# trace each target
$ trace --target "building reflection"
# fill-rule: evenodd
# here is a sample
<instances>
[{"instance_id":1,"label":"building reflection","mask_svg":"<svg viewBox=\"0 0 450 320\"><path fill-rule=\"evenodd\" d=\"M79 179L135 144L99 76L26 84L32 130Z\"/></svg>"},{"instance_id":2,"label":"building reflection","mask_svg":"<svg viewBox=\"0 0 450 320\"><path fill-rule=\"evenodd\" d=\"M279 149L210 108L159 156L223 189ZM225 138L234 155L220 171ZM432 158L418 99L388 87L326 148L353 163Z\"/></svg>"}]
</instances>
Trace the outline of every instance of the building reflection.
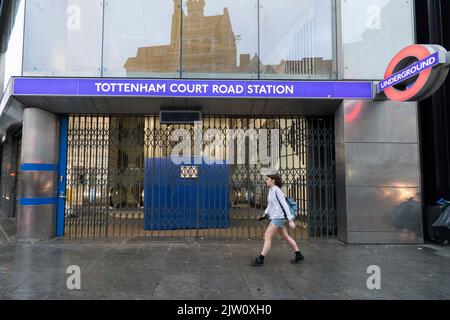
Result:
<instances>
[{"instance_id":1,"label":"building reflection","mask_svg":"<svg viewBox=\"0 0 450 320\"><path fill-rule=\"evenodd\" d=\"M124 66L128 76L138 75L144 73L155 73L180 72L180 64L184 74L195 73L254 74L260 73L278 75L314 75L318 74L331 76L333 65L331 60L325 60L319 57L314 57L307 55L299 60L277 57L278 64L264 64L256 53L247 53L239 54L237 45L242 39L242 35L237 34L233 29L230 13L227 7L223 8L223 15L205 16L205 8L206 0L186 0L187 13L179 9L179 0L174 0L170 43L166 45L151 46L138 48L137 56L128 58ZM303 21L298 30L293 30L288 34L284 35L281 41L273 49L279 53L285 50L277 50L280 44L288 42L292 43L292 36L298 37L305 34L305 25L312 23L314 17L310 16L310 21ZM315 35L311 34L307 39L303 39L303 44L296 40L296 47L310 47ZM257 37L257 34L247 34L248 37Z\"/></svg>"},{"instance_id":2,"label":"building reflection","mask_svg":"<svg viewBox=\"0 0 450 320\"><path fill-rule=\"evenodd\" d=\"M380 26L369 25L362 29L355 33L358 36L354 40L344 43L344 53L346 61L351 61L352 68L346 72L348 78L358 78L360 73L364 73L367 79L382 79L385 68L392 57L401 49L411 44L409 37L402 37L403 33L393 34L391 30L404 30L404 22L407 17L403 13L399 18L399 13L405 12L405 3L401 1L386 1L385 5L381 7L379 15L380 22ZM372 62L376 61L378 63L368 63L368 60ZM380 47L380 43L385 43L385 45ZM348 22L350 24L349 29L352 25Z\"/></svg>"},{"instance_id":3,"label":"building reflection","mask_svg":"<svg viewBox=\"0 0 450 320\"><path fill-rule=\"evenodd\" d=\"M305 58L301 60L281 60L280 64L276 65L261 65L261 72L267 74L296 74L315 75L319 74L330 75L332 71L332 60L325 60L322 58Z\"/></svg>"},{"instance_id":4,"label":"building reflection","mask_svg":"<svg viewBox=\"0 0 450 320\"><path fill-rule=\"evenodd\" d=\"M248 73L257 73L257 63L251 60L250 54L241 54L238 64L237 57L237 44L239 37L234 33L228 9L224 7L222 15L208 16L204 15L205 0L187 0L187 15L178 8L178 1L175 0L172 21L171 40L169 45L155 46L139 48L136 57L129 58L125 65L128 74L135 72L165 72L169 70L176 70L180 62L180 43L182 43L183 72L189 72ZM181 36L180 22L183 23Z\"/></svg>"}]
</instances>

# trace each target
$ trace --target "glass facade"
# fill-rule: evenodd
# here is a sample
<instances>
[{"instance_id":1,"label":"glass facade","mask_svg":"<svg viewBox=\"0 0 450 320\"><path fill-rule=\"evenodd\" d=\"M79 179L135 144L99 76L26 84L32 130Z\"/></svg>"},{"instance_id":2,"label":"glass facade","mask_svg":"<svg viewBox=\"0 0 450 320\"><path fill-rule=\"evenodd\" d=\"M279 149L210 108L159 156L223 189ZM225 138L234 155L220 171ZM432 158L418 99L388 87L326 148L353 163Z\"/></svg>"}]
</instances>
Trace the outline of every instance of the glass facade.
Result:
<instances>
[{"instance_id":1,"label":"glass facade","mask_svg":"<svg viewBox=\"0 0 450 320\"><path fill-rule=\"evenodd\" d=\"M181 0L154 0L150 1L142 0L105 0L103 64L103 75L109 77L164 77L175 78L180 76L180 44Z\"/></svg>"},{"instance_id":2,"label":"glass facade","mask_svg":"<svg viewBox=\"0 0 450 320\"><path fill-rule=\"evenodd\" d=\"M334 77L333 62L334 53L333 46L333 35L335 30L333 23L332 5L334 1L328 0L276 0L260 0L260 52L261 60L260 69L262 78L284 78L329 79Z\"/></svg>"},{"instance_id":3,"label":"glass facade","mask_svg":"<svg viewBox=\"0 0 450 320\"><path fill-rule=\"evenodd\" d=\"M415 43L414 34L414 6L413 1L407 0L346 0L341 2L342 6L342 23L343 79L361 79L374 80L383 79L386 68L392 58L402 49L409 45Z\"/></svg>"},{"instance_id":4,"label":"glass facade","mask_svg":"<svg viewBox=\"0 0 450 320\"><path fill-rule=\"evenodd\" d=\"M150 0L26 0L24 76L83 76L175 78L282 79L336 79L334 45L335 29L332 22L334 18L334 0Z\"/></svg>"},{"instance_id":5,"label":"glass facade","mask_svg":"<svg viewBox=\"0 0 450 320\"><path fill-rule=\"evenodd\" d=\"M387 62L402 48L415 42L414 35L414 3L407 0L175 0L26 0L23 76L70 76L176 78L278 79L359 79L363 80L382 79Z\"/></svg>"},{"instance_id":6,"label":"glass facade","mask_svg":"<svg viewBox=\"0 0 450 320\"><path fill-rule=\"evenodd\" d=\"M3 2L3 11L0 17L0 98L8 84L9 80L12 76L20 76L22 72L23 33L24 11L25 0L17 0L9 3Z\"/></svg>"},{"instance_id":7,"label":"glass facade","mask_svg":"<svg viewBox=\"0 0 450 320\"><path fill-rule=\"evenodd\" d=\"M101 76L102 28L103 6L102 0L26 0L25 43L23 67L24 75L39 76Z\"/></svg>"},{"instance_id":8,"label":"glass facade","mask_svg":"<svg viewBox=\"0 0 450 320\"><path fill-rule=\"evenodd\" d=\"M182 32L182 76L188 78L195 78L200 77L207 78L211 77L240 78L257 78L258 74L258 0L201 0L199 1L183 1Z\"/></svg>"}]
</instances>

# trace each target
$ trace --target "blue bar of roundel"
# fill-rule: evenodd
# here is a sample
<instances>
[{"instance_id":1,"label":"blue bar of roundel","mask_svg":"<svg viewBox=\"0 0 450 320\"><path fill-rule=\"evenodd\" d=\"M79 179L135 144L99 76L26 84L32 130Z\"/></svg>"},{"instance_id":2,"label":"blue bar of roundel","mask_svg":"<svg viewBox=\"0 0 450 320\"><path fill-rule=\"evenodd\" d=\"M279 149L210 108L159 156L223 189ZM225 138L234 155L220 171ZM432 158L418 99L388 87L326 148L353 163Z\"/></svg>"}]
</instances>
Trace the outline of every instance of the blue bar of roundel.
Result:
<instances>
[{"instance_id":1,"label":"blue bar of roundel","mask_svg":"<svg viewBox=\"0 0 450 320\"><path fill-rule=\"evenodd\" d=\"M20 168L22 172L23 171L48 171L53 172L58 171L58 165L52 164L22 164Z\"/></svg>"},{"instance_id":2,"label":"blue bar of roundel","mask_svg":"<svg viewBox=\"0 0 450 320\"><path fill-rule=\"evenodd\" d=\"M20 198L19 203L23 206L27 206L46 205L52 205L56 204L57 200L56 198Z\"/></svg>"},{"instance_id":3,"label":"blue bar of roundel","mask_svg":"<svg viewBox=\"0 0 450 320\"><path fill-rule=\"evenodd\" d=\"M434 53L426 58L415 63L399 71L387 78L381 81L378 86L378 91L381 92L387 89L403 82L415 76L416 76L422 72L439 64L439 55L438 53ZM401 74L405 71L414 67L420 66L422 63L428 60L433 57L435 58L435 62L429 66L424 68L423 70L413 73L412 73L408 76L403 77L401 80L396 81L391 84L386 86L387 87L382 88L382 84L387 81Z\"/></svg>"}]
</instances>

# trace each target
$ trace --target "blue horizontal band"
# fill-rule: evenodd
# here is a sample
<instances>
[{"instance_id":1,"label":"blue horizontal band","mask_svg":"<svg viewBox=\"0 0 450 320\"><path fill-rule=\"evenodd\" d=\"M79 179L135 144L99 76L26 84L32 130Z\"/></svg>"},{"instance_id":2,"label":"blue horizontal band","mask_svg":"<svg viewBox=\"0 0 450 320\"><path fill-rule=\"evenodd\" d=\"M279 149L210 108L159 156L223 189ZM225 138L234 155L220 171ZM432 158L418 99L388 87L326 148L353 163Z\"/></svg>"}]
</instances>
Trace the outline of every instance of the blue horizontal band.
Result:
<instances>
[{"instance_id":1,"label":"blue horizontal band","mask_svg":"<svg viewBox=\"0 0 450 320\"><path fill-rule=\"evenodd\" d=\"M45 205L53 205L57 203L57 198L20 198L20 202L19 200L20 205L25 206Z\"/></svg>"},{"instance_id":2,"label":"blue horizontal band","mask_svg":"<svg viewBox=\"0 0 450 320\"><path fill-rule=\"evenodd\" d=\"M57 172L59 167L59 165L57 164L22 164L21 167L21 171L48 171Z\"/></svg>"}]
</instances>

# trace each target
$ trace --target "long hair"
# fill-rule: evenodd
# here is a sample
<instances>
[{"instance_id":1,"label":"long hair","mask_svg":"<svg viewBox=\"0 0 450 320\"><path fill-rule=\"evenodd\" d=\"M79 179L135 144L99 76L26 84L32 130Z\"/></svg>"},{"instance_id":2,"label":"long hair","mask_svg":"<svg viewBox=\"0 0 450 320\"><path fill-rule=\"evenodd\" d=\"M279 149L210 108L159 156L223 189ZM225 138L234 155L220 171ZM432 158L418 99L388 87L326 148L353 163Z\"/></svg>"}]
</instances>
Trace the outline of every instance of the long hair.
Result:
<instances>
[{"instance_id":1,"label":"long hair","mask_svg":"<svg viewBox=\"0 0 450 320\"><path fill-rule=\"evenodd\" d=\"M282 188L284 184L281 178L278 174L274 175L270 175L266 176L273 180L275 180L275 184L280 188Z\"/></svg>"}]
</instances>

